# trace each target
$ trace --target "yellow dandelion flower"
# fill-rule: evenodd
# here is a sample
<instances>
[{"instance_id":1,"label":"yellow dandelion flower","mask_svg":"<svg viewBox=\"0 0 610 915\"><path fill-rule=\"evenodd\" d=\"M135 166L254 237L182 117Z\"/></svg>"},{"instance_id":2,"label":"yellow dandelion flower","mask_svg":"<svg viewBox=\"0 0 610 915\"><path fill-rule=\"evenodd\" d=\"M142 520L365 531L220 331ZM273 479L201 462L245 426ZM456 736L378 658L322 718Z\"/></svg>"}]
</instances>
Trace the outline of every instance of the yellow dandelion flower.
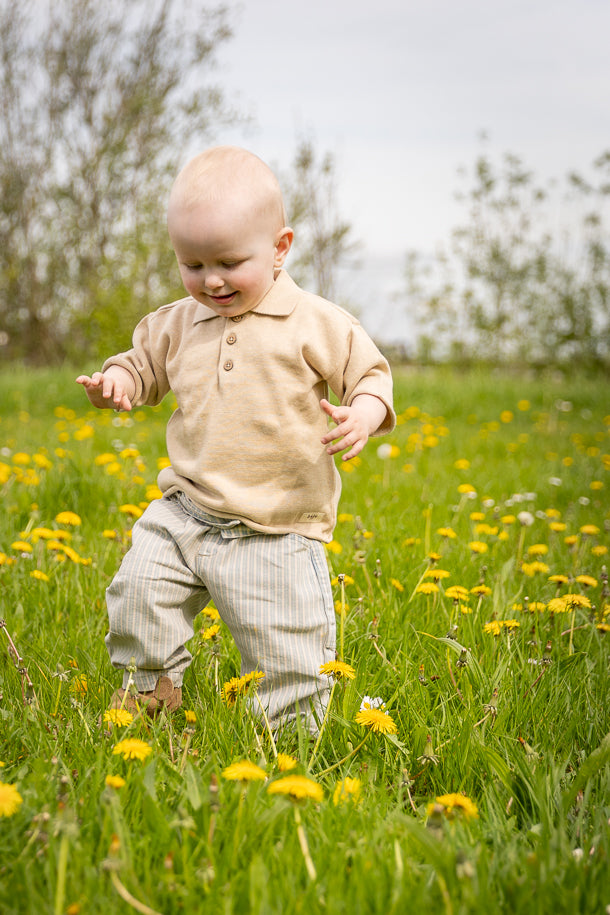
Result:
<instances>
[{"instance_id":1,"label":"yellow dandelion flower","mask_svg":"<svg viewBox=\"0 0 610 915\"><path fill-rule=\"evenodd\" d=\"M350 576L344 573L343 580L345 585L353 585L356 581ZM337 586L341 583L338 575L331 580L331 586Z\"/></svg>"},{"instance_id":2,"label":"yellow dandelion flower","mask_svg":"<svg viewBox=\"0 0 610 915\"><path fill-rule=\"evenodd\" d=\"M564 598L562 597L558 597L550 600L547 605L547 610L552 614L564 613L569 612L569 608Z\"/></svg>"},{"instance_id":3,"label":"yellow dandelion flower","mask_svg":"<svg viewBox=\"0 0 610 915\"><path fill-rule=\"evenodd\" d=\"M474 819L479 817L477 806L465 795L456 793L441 796L436 798L436 803L441 805L444 809L445 814L450 820L457 814L467 819ZM430 815L431 809L434 805L430 804L427 809L428 816Z\"/></svg>"},{"instance_id":4,"label":"yellow dandelion flower","mask_svg":"<svg viewBox=\"0 0 610 915\"><path fill-rule=\"evenodd\" d=\"M492 620L484 624L483 628L483 632L487 634L491 634L497 637L500 633L502 628L501 622L496 620Z\"/></svg>"},{"instance_id":5,"label":"yellow dandelion flower","mask_svg":"<svg viewBox=\"0 0 610 915\"><path fill-rule=\"evenodd\" d=\"M30 577L34 578L34 579L46 582L50 582L49 576L40 570L37 569L30 572Z\"/></svg>"},{"instance_id":6,"label":"yellow dandelion flower","mask_svg":"<svg viewBox=\"0 0 610 915\"><path fill-rule=\"evenodd\" d=\"M448 587L445 591L446 596L453 600L462 601L467 601L469 598L469 593L468 589L463 586L459 585L453 585Z\"/></svg>"},{"instance_id":7,"label":"yellow dandelion flower","mask_svg":"<svg viewBox=\"0 0 610 915\"><path fill-rule=\"evenodd\" d=\"M521 565L521 571L529 577L533 577L536 573L547 573L550 571L550 567L545 563L538 560L533 561L528 563L524 561Z\"/></svg>"},{"instance_id":8,"label":"yellow dandelion flower","mask_svg":"<svg viewBox=\"0 0 610 915\"><path fill-rule=\"evenodd\" d=\"M346 777L337 783L333 795L333 803L336 806L342 803L351 802L357 804L360 798L362 784L360 779L354 778Z\"/></svg>"},{"instance_id":9,"label":"yellow dandelion flower","mask_svg":"<svg viewBox=\"0 0 610 915\"><path fill-rule=\"evenodd\" d=\"M278 769L282 772L290 771L295 768L298 764L295 758L288 754L282 753L278 753L277 759L277 763Z\"/></svg>"},{"instance_id":10,"label":"yellow dandelion flower","mask_svg":"<svg viewBox=\"0 0 610 915\"><path fill-rule=\"evenodd\" d=\"M71 526L80 526L82 522L79 515L71 511L62 511L56 515L54 519L56 523Z\"/></svg>"},{"instance_id":11,"label":"yellow dandelion flower","mask_svg":"<svg viewBox=\"0 0 610 915\"><path fill-rule=\"evenodd\" d=\"M603 622L601 622L596 624L596 629L601 632L610 632L610 624Z\"/></svg>"},{"instance_id":12,"label":"yellow dandelion flower","mask_svg":"<svg viewBox=\"0 0 610 915\"><path fill-rule=\"evenodd\" d=\"M434 552L430 552L427 557L430 563L435 563L439 561L442 557L440 553Z\"/></svg>"},{"instance_id":13,"label":"yellow dandelion flower","mask_svg":"<svg viewBox=\"0 0 610 915\"><path fill-rule=\"evenodd\" d=\"M437 534L444 538L449 539L456 539L457 535L453 529L449 527L442 527L437 530Z\"/></svg>"},{"instance_id":14,"label":"yellow dandelion flower","mask_svg":"<svg viewBox=\"0 0 610 915\"><path fill-rule=\"evenodd\" d=\"M556 574L549 576L548 581L554 582L558 585L567 584L569 580L568 576L561 574Z\"/></svg>"},{"instance_id":15,"label":"yellow dandelion flower","mask_svg":"<svg viewBox=\"0 0 610 915\"><path fill-rule=\"evenodd\" d=\"M479 596L488 596L492 593L492 589L488 585L481 584L474 587L470 589L470 593Z\"/></svg>"},{"instance_id":16,"label":"yellow dandelion flower","mask_svg":"<svg viewBox=\"0 0 610 915\"><path fill-rule=\"evenodd\" d=\"M470 467L470 461L466 459L457 459L454 463L454 468L460 470L468 470Z\"/></svg>"},{"instance_id":17,"label":"yellow dandelion flower","mask_svg":"<svg viewBox=\"0 0 610 915\"><path fill-rule=\"evenodd\" d=\"M590 489L593 491L599 491L603 489L604 485L603 481L599 480L593 480L590 484Z\"/></svg>"},{"instance_id":18,"label":"yellow dandelion flower","mask_svg":"<svg viewBox=\"0 0 610 915\"><path fill-rule=\"evenodd\" d=\"M253 781L257 780L262 781L266 780L267 776L266 772L260 767L254 763L248 760L242 760L228 766L222 771L222 775L225 779L244 782Z\"/></svg>"},{"instance_id":19,"label":"yellow dandelion flower","mask_svg":"<svg viewBox=\"0 0 610 915\"><path fill-rule=\"evenodd\" d=\"M79 674L73 678L70 683L70 692L78 696L83 696L87 694L88 690L88 682L85 674Z\"/></svg>"},{"instance_id":20,"label":"yellow dandelion flower","mask_svg":"<svg viewBox=\"0 0 610 915\"><path fill-rule=\"evenodd\" d=\"M396 590L400 592L404 592L404 587L400 581L394 578L390 578L390 583Z\"/></svg>"},{"instance_id":21,"label":"yellow dandelion flower","mask_svg":"<svg viewBox=\"0 0 610 915\"><path fill-rule=\"evenodd\" d=\"M242 682L244 688L246 688L253 683L256 687L261 679L262 680L265 676L263 672L256 670L251 672L247 673L240 678Z\"/></svg>"},{"instance_id":22,"label":"yellow dandelion flower","mask_svg":"<svg viewBox=\"0 0 610 915\"><path fill-rule=\"evenodd\" d=\"M576 535L569 535L564 538L564 543L568 546L574 546L578 544L578 536Z\"/></svg>"},{"instance_id":23,"label":"yellow dandelion flower","mask_svg":"<svg viewBox=\"0 0 610 915\"><path fill-rule=\"evenodd\" d=\"M105 711L103 717L104 722L120 727L125 727L130 725L133 721L133 714L124 708L112 708Z\"/></svg>"},{"instance_id":24,"label":"yellow dandelion flower","mask_svg":"<svg viewBox=\"0 0 610 915\"><path fill-rule=\"evenodd\" d=\"M476 490L471 484L465 483L461 484L457 487L457 491L461 494L467 494L472 493L476 494Z\"/></svg>"},{"instance_id":25,"label":"yellow dandelion flower","mask_svg":"<svg viewBox=\"0 0 610 915\"><path fill-rule=\"evenodd\" d=\"M195 724L197 720L196 713L192 710L185 710L184 713L186 722L189 724Z\"/></svg>"},{"instance_id":26,"label":"yellow dandelion flower","mask_svg":"<svg viewBox=\"0 0 610 915\"><path fill-rule=\"evenodd\" d=\"M201 631L200 636L202 640L214 640L218 635L220 631L220 624L214 624Z\"/></svg>"},{"instance_id":27,"label":"yellow dandelion flower","mask_svg":"<svg viewBox=\"0 0 610 915\"><path fill-rule=\"evenodd\" d=\"M372 708L370 709L361 709L356 715L354 719L356 723L368 728L375 733L384 734L397 734L397 727L391 716L386 712L378 708Z\"/></svg>"},{"instance_id":28,"label":"yellow dandelion flower","mask_svg":"<svg viewBox=\"0 0 610 915\"><path fill-rule=\"evenodd\" d=\"M585 536L597 536L600 532L600 528L593 524L586 524L579 528L581 534Z\"/></svg>"},{"instance_id":29,"label":"yellow dandelion flower","mask_svg":"<svg viewBox=\"0 0 610 915\"><path fill-rule=\"evenodd\" d=\"M518 400L517 407L520 411L525 412L529 410L531 406L530 401L526 399Z\"/></svg>"},{"instance_id":30,"label":"yellow dandelion flower","mask_svg":"<svg viewBox=\"0 0 610 915\"><path fill-rule=\"evenodd\" d=\"M77 441L81 441L85 440L94 436L95 432L94 428L89 424L85 424L74 432L74 439Z\"/></svg>"},{"instance_id":31,"label":"yellow dandelion flower","mask_svg":"<svg viewBox=\"0 0 610 915\"><path fill-rule=\"evenodd\" d=\"M421 594L428 595L436 593L440 590L438 585L433 582L422 582L416 586L415 593Z\"/></svg>"},{"instance_id":32,"label":"yellow dandelion flower","mask_svg":"<svg viewBox=\"0 0 610 915\"><path fill-rule=\"evenodd\" d=\"M117 743L113 750L113 755L122 755L124 760L138 760L143 761L149 756L152 751L152 747L147 743L137 738L128 738Z\"/></svg>"},{"instance_id":33,"label":"yellow dandelion flower","mask_svg":"<svg viewBox=\"0 0 610 915\"><path fill-rule=\"evenodd\" d=\"M479 541L472 541L468 543L469 549L475 554L482 554L488 552L488 546L486 543Z\"/></svg>"},{"instance_id":34,"label":"yellow dandelion flower","mask_svg":"<svg viewBox=\"0 0 610 915\"><path fill-rule=\"evenodd\" d=\"M225 682L221 691L222 697L227 704L228 705L233 705L236 701L241 692L241 678L233 677L230 680Z\"/></svg>"},{"instance_id":35,"label":"yellow dandelion flower","mask_svg":"<svg viewBox=\"0 0 610 915\"><path fill-rule=\"evenodd\" d=\"M475 532L477 536L481 535L496 536L498 533L498 527L495 525L491 525L485 522L486 523L478 523L475 528Z\"/></svg>"},{"instance_id":36,"label":"yellow dandelion flower","mask_svg":"<svg viewBox=\"0 0 610 915\"><path fill-rule=\"evenodd\" d=\"M119 789L123 787L126 783L125 779L118 775L108 774L105 778L105 785L114 789Z\"/></svg>"},{"instance_id":37,"label":"yellow dandelion flower","mask_svg":"<svg viewBox=\"0 0 610 915\"><path fill-rule=\"evenodd\" d=\"M354 516L349 513L338 513L338 523L345 523L350 522L354 520Z\"/></svg>"},{"instance_id":38,"label":"yellow dandelion flower","mask_svg":"<svg viewBox=\"0 0 610 915\"><path fill-rule=\"evenodd\" d=\"M118 538L118 531L110 529L106 529L102 532L102 536L107 539L114 540Z\"/></svg>"},{"instance_id":39,"label":"yellow dandelion flower","mask_svg":"<svg viewBox=\"0 0 610 915\"><path fill-rule=\"evenodd\" d=\"M533 544L529 546L527 551L530 556L540 556L548 554L548 546L542 542L537 544Z\"/></svg>"},{"instance_id":40,"label":"yellow dandelion flower","mask_svg":"<svg viewBox=\"0 0 610 915\"><path fill-rule=\"evenodd\" d=\"M480 522L484 521L485 517L485 513L478 511L474 511L470 513L470 520L476 522Z\"/></svg>"},{"instance_id":41,"label":"yellow dandelion flower","mask_svg":"<svg viewBox=\"0 0 610 915\"><path fill-rule=\"evenodd\" d=\"M424 577L431 578L435 581L443 580L450 577L451 573L447 570L436 568L432 568L434 569L429 569L424 572Z\"/></svg>"},{"instance_id":42,"label":"yellow dandelion flower","mask_svg":"<svg viewBox=\"0 0 610 915\"><path fill-rule=\"evenodd\" d=\"M338 555L343 551L343 546L334 539L329 542L325 544L326 549L331 553Z\"/></svg>"},{"instance_id":43,"label":"yellow dandelion flower","mask_svg":"<svg viewBox=\"0 0 610 915\"><path fill-rule=\"evenodd\" d=\"M22 553L29 553L33 552L33 548L31 544L22 540L18 540L11 543L11 548Z\"/></svg>"},{"instance_id":44,"label":"yellow dandelion flower","mask_svg":"<svg viewBox=\"0 0 610 915\"><path fill-rule=\"evenodd\" d=\"M299 775L287 775L271 783L267 789L268 793L285 795L294 800L311 799L317 802L321 802L323 798L323 789L321 785L305 776Z\"/></svg>"},{"instance_id":45,"label":"yellow dandelion flower","mask_svg":"<svg viewBox=\"0 0 610 915\"><path fill-rule=\"evenodd\" d=\"M72 538L72 533L68 531L58 529L52 531L52 541L50 538L47 543L53 542L54 544L58 542L62 543L65 541L70 541Z\"/></svg>"},{"instance_id":46,"label":"yellow dandelion flower","mask_svg":"<svg viewBox=\"0 0 610 915\"><path fill-rule=\"evenodd\" d=\"M18 810L23 800L15 785L0 782L0 817L9 817L15 814Z\"/></svg>"},{"instance_id":47,"label":"yellow dandelion flower","mask_svg":"<svg viewBox=\"0 0 610 915\"><path fill-rule=\"evenodd\" d=\"M598 581L593 577L589 575L584 574L576 576L575 581L585 587L597 587Z\"/></svg>"},{"instance_id":48,"label":"yellow dandelion flower","mask_svg":"<svg viewBox=\"0 0 610 915\"><path fill-rule=\"evenodd\" d=\"M563 597L566 604L566 607L571 610L576 608L587 609L591 609L591 602L589 598L580 594L568 594Z\"/></svg>"},{"instance_id":49,"label":"yellow dandelion flower","mask_svg":"<svg viewBox=\"0 0 610 915\"><path fill-rule=\"evenodd\" d=\"M103 453L94 457L94 464L97 466L103 466L111 463L115 461L115 455L112 453Z\"/></svg>"},{"instance_id":50,"label":"yellow dandelion flower","mask_svg":"<svg viewBox=\"0 0 610 915\"><path fill-rule=\"evenodd\" d=\"M332 661L319 666L320 673L338 680L355 680L355 671L353 667L346 663L341 661Z\"/></svg>"},{"instance_id":51,"label":"yellow dandelion flower","mask_svg":"<svg viewBox=\"0 0 610 915\"><path fill-rule=\"evenodd\" d=\"M551 521L549 524L549 529L555 533L559 533L564 532L567 528L567 524L563 522L557 521Z\"/></svg>"},{"instance_id":52,"label":"yellow dandelion flower","mask_svg":"<svg viewBox=\"0 0 610 915\"><path fill-rule=\"evenodd\" d=\"M143 513L142 508L133 504L124 504L119 507L119 511L124 514L128 515L135 518L139 518Z\"/></svg>"},{"instance_id":53,"label":"yellow dandelion flower","mask_svg":"<svg viewBox=\"0 0 610 915\"><path fill-rule=\"evenodd\" d=\"M220 618L219 612L218 612L217 608L211 605L208 605L201 611L204 616L211 620L216 620Z\"/></svg>"},{"instance_id":54,"label":"yellow dandelion flower","mask_svg":"<svg viewBox=\"0 0 610 915\"><path fill-rule=\"evenodd\" d=\"M507 526L511 525L515 523L517 519L515 515L511 514L507 514L500 518L501 523Z\"/></svg>"}]
</instances>

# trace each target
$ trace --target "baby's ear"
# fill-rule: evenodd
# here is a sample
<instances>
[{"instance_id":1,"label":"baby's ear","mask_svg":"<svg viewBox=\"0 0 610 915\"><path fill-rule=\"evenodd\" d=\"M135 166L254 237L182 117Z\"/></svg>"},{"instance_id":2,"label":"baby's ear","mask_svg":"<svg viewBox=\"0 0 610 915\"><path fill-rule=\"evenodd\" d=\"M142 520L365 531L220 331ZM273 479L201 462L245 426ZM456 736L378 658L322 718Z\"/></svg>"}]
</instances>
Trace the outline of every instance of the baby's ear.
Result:
<instances>
[{"instance_id":1,"label":"baby's ear","mask_svg":"<svg viewBox=\"0 0 610 915\"><path fill-rule=\"evenodd\" d=\"M293 230L289 227L284 227L277 233L275 244L275 255L274 266L278 268L282 266L289 252L292 245L294 234Z\"/></svg>"}]
</instances>

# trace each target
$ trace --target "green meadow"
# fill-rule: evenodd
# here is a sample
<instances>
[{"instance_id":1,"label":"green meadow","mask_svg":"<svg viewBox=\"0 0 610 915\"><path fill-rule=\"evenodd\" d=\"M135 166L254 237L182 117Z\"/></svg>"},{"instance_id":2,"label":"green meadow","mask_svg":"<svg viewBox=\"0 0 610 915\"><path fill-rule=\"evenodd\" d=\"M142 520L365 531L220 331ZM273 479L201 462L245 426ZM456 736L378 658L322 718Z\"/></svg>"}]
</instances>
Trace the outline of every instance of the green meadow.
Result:
<instances>
[{"instance_id":1,"label":"green meadow","mask_svg":"<svg viewBox=\"0 0 610 915\"><path fill-rule=\"evenodd\" d=\"M157 492L156 475L165 458L164 432L173 403L123 414L91 410L73 371L0 372L0 912L69 915L96 913L363 913L610 913L610 596L607 573L610 539L610 405L607 378L551 373L395 369L398 426L390 436L371 440L359 459L341 467L343 493L335 538L326 550L336 599L338 664L328 675L333 697L317 740L292 727L271 735L258 711L255 682L239 681L239 658L229 633L212 606L199 616L181 710L153 719L123 715L99 725L118 679L106 656L104 592L129 545L131 526Z\"/></svg>"}]
</instances>

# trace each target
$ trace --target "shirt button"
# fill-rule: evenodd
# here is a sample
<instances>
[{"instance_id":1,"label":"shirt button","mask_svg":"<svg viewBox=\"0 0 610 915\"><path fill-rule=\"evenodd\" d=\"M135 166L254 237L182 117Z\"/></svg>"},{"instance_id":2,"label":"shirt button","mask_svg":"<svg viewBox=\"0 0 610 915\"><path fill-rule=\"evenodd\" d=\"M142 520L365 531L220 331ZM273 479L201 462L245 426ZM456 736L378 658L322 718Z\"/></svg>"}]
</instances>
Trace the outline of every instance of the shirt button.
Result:
<instances>
[{"instance_id":1,"label":"shirt button","mask_svg":"<svg viewBox=\"0 0 610 915\"><path fill-rule=\"evenodd\" d=\"M227 360L223 365L224 370L226 371L230 371L233 367L233 363L231 360Z\"/></svg>"},{"instance_id":2,"label":"shirt button","mask_svg":"<svg viewBox=\"0 0 610 915\"><path fill-rule=\"evenodd\" d=\"M235 334L231 333L226 339L227 344L233 344L235 343L237 338Z\"/></svg>"},{"instance_id":3,"label":"shirt button","mask_svg":"<svg viewBox=\"0 0 610 915\"><path fill-rule=\"evenodd\" d=\"M236 323L240 322L242 319L242 315L232 316L231 320Z\"/></svg>"}]
</instances>

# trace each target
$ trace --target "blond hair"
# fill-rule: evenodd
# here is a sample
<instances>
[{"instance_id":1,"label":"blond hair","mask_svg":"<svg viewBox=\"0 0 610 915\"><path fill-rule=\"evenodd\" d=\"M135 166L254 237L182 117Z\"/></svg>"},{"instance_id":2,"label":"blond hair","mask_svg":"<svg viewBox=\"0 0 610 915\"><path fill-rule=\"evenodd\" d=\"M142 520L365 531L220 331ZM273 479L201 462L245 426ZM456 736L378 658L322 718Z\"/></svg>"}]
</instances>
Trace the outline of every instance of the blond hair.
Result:
<instances>
[{"instance_id":1,"label":"blond hair","mask_svg":"<svg viewBox=\"0 0 610 915\"><path fill-rule=\"evenodd\" d=\"M272 170L255 154L240 147L224 145L209 148L191 159L178 174L171 191L168 208L168 220L178 210L191 209L203 203L220 203L224 200L241 200L249 211L252 207L261 215L273 219L277 230L285 225L286 217L280 185Z\"/></svg>"}]
</instances>

